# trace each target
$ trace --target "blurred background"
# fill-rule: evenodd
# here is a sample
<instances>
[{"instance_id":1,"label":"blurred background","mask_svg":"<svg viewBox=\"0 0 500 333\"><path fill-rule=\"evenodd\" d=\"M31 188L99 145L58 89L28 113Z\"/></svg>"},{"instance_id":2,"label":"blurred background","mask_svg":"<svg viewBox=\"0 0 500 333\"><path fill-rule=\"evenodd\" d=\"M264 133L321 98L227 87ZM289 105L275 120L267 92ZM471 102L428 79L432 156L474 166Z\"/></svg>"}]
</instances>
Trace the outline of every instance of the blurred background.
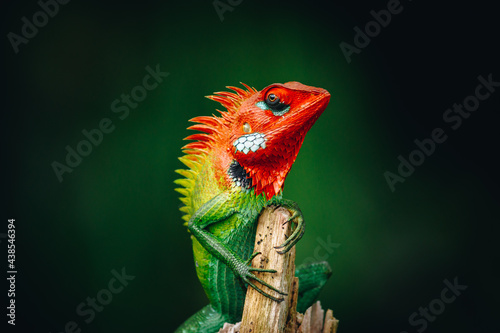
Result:
<instances>
[{"instance_id":1,"label":"blurred background","mask_svg":"<svg viewBox=\"0 0 500 333\"><path fill-rule=\"evenodd\" d=\"M371 11L387 10L388 1L282 1L214 2L210 1L140 2L130 4L95 1L73 1L50 8L53 17L41 14L41 5L35 1L1 2L4 64L3 151L3 199L1 237L7 233L7 218L16 219L16 326L8 329L21 332L130 332L171 331L208 302L194 272L190 237L182 223L174 170L183 167L178 160L190 117L213 114L219 105L203 97L241 81L260 90L271 83L294 81L327 89L333 97L327 109L309 133L285 185L285 196L299 203L306 219L307 232L297 247L297 264L320 257L329 261L334 273L320 296L324 308L331 308L340 322L339 332L490 332L497 327L498 299L498 165L499 87L455 130L442 119L445 111L475 92L479 75L500 81L497 13L490 4L440 3L425 1L402 1L390 22L347 59L339 45L343 42L355 46L355 26L363 30L373 18ZM428 139L435 128L442 128L447 137L404 182L396 182L392 191L383 173L398 174L399 154L407 159L417 147L413 141ZM56 173L53 165L67 165L67 146L76 150L86 132L100 127L103 120L111 130L75 166ZM468 286L449 304L439 302L446 280ZM108 293L111 278L125 272L129 277L120 293ZM141 89L148 68L163 72L152 90ZM6 278L2 278L2 309L6 308ZM133 93L141 100L128 104L121 97ZM107 303L92 310L91 299L97 297ZM35 19L40 25L35 32L25 25ZM6 238L0 238L2 253L8 252ZM427 320L419 310L433 307ZM6 260L2 260L2 277L6 272Z\"/></svg>"}]
</instances>

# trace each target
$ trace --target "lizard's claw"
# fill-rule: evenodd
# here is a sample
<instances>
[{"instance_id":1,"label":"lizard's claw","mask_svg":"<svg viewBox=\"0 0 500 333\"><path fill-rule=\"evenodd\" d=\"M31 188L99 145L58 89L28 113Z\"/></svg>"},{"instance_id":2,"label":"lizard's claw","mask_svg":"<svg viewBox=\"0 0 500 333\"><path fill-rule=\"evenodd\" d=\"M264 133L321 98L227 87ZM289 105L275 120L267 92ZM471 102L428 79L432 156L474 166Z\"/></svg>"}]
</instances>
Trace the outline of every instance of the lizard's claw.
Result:
<instances>
[{"instance_id":1,"label":"lizard's claw","mask_svg":"<svg viewBox=\"0 0 500 333\"><path fill-rule=\"evenodd\" d=\"M279 246L275 247L275 249L283 249L277 253L283 254L289 251L302 237L305 231L305 225L303 216L301 211L296 203L292 201L286 200L283 206L292 212L292 216L283 224L285 224L291 221L296 221L297 225L291 235Z\"/></svg>"},{"instance_id":2,"label":"lizard's claw","mask_svg":"<svg viewBox=\"0 0 500 333\"><path fill-rule=\"evenodd\" d=\"M240 275L244 282L245 282L261 294L279 303L285 299L282 297L277 298L267 293L253 283L251 280L254 280L274 291L286 297L287 293L283 292L271 285L260 279L254 274L251 272L260 272L275 273L278 271L270 269L255 268L251 266L251 260L261 253L260 252L255 252L245 263L246 265L240 270Z\"/></svg>"},{"instance_id":3,"label":"lizard's claw","mask_svg":"<svg viewBox=\"0 0 500 333\"><path fill-rule=\"evenodd\" d=\"M305 231L305 224L302 215L299 216L295 217L293 216L284 223L286 223L296 218L297 220L297 225L292 234L279 246L275 247L275 249L284 249L276 252L283 254L289 251L302 237Z\"/></svg>"},{"instance_id":4,"label":"lizard's claw","mask_svg":"<svg viewBox=\"0 0 500 333\"><path fill-rule=\"evenodd\" d=\"M251 267L251 261L257 256L261 254L261 252L254 252L256 253L252 254L252 256L245 262L247 266L250 265Z\"/></svg>"}]
</instances>

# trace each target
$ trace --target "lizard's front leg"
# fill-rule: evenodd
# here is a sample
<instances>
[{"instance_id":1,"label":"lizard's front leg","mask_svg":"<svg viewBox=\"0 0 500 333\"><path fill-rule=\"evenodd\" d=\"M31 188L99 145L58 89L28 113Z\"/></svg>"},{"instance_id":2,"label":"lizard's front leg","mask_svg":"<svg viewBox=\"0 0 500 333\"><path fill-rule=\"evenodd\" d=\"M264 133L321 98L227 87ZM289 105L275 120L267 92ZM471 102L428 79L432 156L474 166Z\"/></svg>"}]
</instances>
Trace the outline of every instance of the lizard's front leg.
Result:
<instances>
[{"instance_id":1,"label":"lizard's front leg","mask_svg":"<svg viewBox=\"0 0 500 333\"><path fill-rule=\"evenodd\" d=\"M282 296L278 298L273 296L259 288L253 281L256 281L270 289L282 295L288 295L258 278L253 272L265 272L274 273L277 271L267 269L255 268L251 266L252 259L260 253L255 253L246 261L236 255L233 250L206 229L209 225L225 221L233 215L238 213L237 208L234 203L238 201L234 199L234 194L227 192L223 192L206 203L194 214L188 223L188 228L201 245L211 254L215 256L231 269L236 275L253 288L263 295L278 302L284 301Z\"/></svg>"}]
</instances>

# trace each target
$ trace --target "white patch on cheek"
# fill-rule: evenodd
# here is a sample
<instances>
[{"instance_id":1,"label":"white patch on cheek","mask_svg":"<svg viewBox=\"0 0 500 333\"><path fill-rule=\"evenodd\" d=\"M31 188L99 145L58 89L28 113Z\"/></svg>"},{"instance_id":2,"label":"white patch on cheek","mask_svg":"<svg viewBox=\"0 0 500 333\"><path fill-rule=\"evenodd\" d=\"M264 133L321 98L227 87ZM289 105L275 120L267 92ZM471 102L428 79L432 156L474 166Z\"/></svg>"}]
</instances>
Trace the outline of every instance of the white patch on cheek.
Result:
<instances>
[{"instance_id":1,"label":"white patch on cheek","mask_svg":"<svg viewBox=\"0 0 500 333\"><path fill-rule=\"evenodd\" d=\"M240 151L244 153L244 154L248 154L250 151L255 152L259 149L265 149L266 147L265 143L267 139L263 134L256 132L255 133L244 135L239 138L233 142L233 145L236 149L236 151Z\"/></svg>"}]
</instances>

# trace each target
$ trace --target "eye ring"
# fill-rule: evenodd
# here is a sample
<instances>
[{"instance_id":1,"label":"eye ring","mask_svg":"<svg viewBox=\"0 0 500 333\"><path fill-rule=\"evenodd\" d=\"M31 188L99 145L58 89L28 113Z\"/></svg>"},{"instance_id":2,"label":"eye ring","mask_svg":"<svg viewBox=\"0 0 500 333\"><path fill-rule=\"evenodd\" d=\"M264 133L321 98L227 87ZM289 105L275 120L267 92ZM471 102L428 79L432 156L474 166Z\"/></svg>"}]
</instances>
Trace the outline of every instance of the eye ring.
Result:
<instances>
[{"instance_id":1,"label":"eye ring","mask_svg":"<svg viewBox=\"0 0 500 333\"><path fill-rule=\"evenodd\" d=\"M269 94L267 98L270 103L274 103L276 100L277 98L279 102L279 98L274 94Z\"/></svg>"}]
</instances>

